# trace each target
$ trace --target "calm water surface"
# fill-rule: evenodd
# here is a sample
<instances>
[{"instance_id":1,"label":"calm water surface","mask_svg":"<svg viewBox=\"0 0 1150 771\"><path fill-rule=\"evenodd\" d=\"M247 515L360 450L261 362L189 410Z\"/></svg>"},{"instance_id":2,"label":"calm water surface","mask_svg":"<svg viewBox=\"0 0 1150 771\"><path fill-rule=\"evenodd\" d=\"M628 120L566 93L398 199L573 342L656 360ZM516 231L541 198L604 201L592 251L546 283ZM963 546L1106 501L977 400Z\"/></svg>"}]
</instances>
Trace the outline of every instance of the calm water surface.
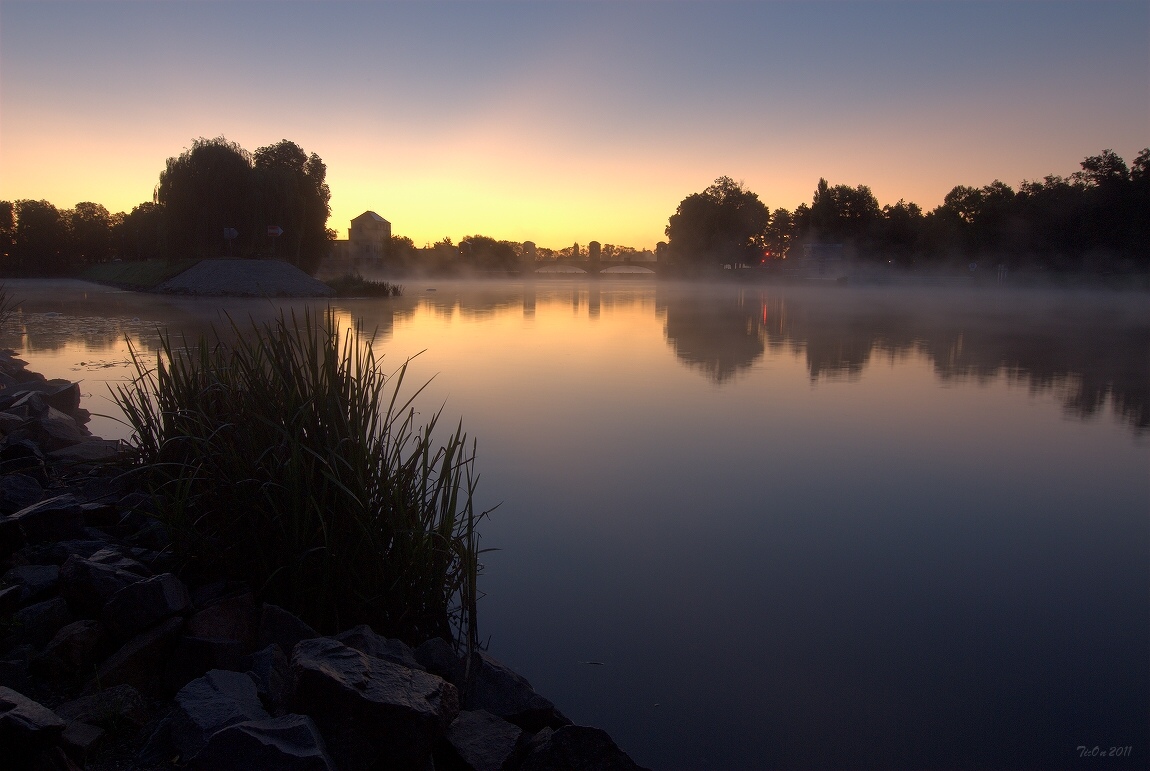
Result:
<instances>
[{"instance_id":1,"label":"calm water surface","mask_svg":"<svg viewBox=\"0 0 1150 771\"><path fill-rule=\"evenodd\" d=\"M380 330L376 344L394 367L412 355L411 383L434 377L421 402L429 412L439 405L478 439L481 503L499 506L482 532L488 554L479 619L493 654L524 674L574 721L604 727L640 763L660 769L1145 767L1150 744L1150 300L1145 294L952 289L686 287L653 283L552 281L533 284L412 282L401 299L337 301L340 316ZM157 325L196 334L225 311L240 319L302 304L150 297L76 283L12 282L10 289L25 302L0 339L46 375L84 379L88 409L113 415L106 386L127 375L125 334L142 350L154 349ZM1079 748L1131 747L1128 758L1080 758ZM102 436L123 436L123 426L104 416L91 425Z\"/></svg>"}]
</instances>

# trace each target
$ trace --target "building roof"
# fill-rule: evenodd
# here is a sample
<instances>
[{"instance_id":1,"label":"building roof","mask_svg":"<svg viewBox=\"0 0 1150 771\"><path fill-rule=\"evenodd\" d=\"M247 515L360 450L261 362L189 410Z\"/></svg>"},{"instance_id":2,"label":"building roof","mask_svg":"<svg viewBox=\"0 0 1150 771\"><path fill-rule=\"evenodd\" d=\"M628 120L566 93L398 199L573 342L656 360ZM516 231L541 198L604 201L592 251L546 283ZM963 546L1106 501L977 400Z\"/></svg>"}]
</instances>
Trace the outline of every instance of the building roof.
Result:
<instances>
[{"instance_id":1,"label":"building roof","mask_svg":"<svg viewBox=\"0 0 1150 771\"><path fill-rule=\"evenodd\" d=\"M388 224L392 224L373 211L369 210L351 220L353 223L365 218L369 218L376 222Z\"/></svg>"}]
</instances>

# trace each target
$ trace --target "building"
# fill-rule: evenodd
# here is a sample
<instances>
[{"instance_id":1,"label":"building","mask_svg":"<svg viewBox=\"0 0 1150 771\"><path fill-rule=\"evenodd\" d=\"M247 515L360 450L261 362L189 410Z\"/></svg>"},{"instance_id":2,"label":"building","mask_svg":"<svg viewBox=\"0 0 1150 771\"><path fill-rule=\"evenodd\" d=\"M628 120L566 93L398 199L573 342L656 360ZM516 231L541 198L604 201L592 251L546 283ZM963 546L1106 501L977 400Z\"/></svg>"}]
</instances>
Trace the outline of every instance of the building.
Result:
<instances>
[{"instance_id":1,"label":"building","mask_svg":"<svg viewBox=\"0 0 1150 771\"><path fill-rule=\"evenodd\" d=\"M333 261L345 262L361 265L379 264L387 256L391 239L391 223L373 211L367 211L351 220L349 230L349 236L347 240L337 239L331 243L331 257Z\"/></svg>"}]
</instances>

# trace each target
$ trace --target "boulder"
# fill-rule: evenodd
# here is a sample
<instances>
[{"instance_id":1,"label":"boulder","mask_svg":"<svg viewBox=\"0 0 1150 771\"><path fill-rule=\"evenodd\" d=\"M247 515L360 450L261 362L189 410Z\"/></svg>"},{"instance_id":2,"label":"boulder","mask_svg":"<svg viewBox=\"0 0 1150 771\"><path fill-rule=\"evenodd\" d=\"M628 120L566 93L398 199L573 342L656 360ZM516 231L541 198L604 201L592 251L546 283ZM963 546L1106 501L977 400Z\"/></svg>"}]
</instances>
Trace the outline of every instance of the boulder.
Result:
<instances>
[{"instance_id":1,"label":"boulder","mask_svg":"<svg viewBox=\"0 0 1150 771\"><path fill-rule=\"evenodd\" d=\"M241 672L245 671L247 649L240 642L223 638L205 638L184 635L180 638L165 670L165 680L172 689L177 689L191 680L201 676L210 670L217 669Z\"/></svg>"},{"instance_id":2,"label":"boulder","mask_svg":"<svg viewBox=\"0 0 1150 771\"><path fill-rule=\"evenodd\" d=\"M50 709L18 692L0 685L0 744L9 760L29 757L38 750L52 746L58 742L66 723ZM15 767L21 767L18 759Z\"/></svg>"},{"instance_id":3,"label":"boulder","mask_svg":"<svg viewBox=\"0 0 1150 771\"><path fill-rule=\"evenodd\" d=\"M188 764L188 768L206 771L336 771L337 767L328 754L322 737L314 722L307 716L292 714L276 718L236 723L212 734L203 748Z\"/></svg>"},{"instance_id":4,"label":"boulder","mask_svg":"<svg viewBox=\"0 0 1150 771\"><path fill-rule=\"evenodd\" d=\"M425 641L414 650L414 655L425 670L444 678L459 687L461 683L456 679L461 669L459 657L450 643L444 639L436 637Z\"/></svg>"},{"instance_id":5,"label":"boulder","mask_svg":"<svg viewBox=\"0 0 1150 771\"><path fill-rule=\"evenodd\" d=\"M417 660L410 647L400 640L386 638L376 634L369 625L363 624L354 628L335 635L335 639L372 657L396 663L411 669L424 670L424 666Z\"/></svg>"},{"instance_id":6,"label":"boulder","mask_svg":"<svg viewBox=\"0 0 1150 771\"><path fill-rule=\"evenodd\" d=\"M266 709L273 715L281 714L291 694L293 683L290 663L278 645L272 644L248 657L246 663L247 674L256 684L259 696Z\"/></svg>"},{"instance_id":7,"label":"boulder","mask_svg":"<svg viewBox=\"0 0 1150 771\"><path fill-rule=\"evenodd\" d=\"M31 426L32 438L38 442L42 450L47 452L51 458L51 452L75 445L85 441L90 438L89 432L78 424L74 418L50 406L42 413L37 416Z\"/></svg>"},{"instance_id":8,"label":"boulder","mask_svg":"<svg viewBox=\"0 0 1150 771\"><path fill-rule=\"evenodd\" d=\"M122 452L121 443L117 440L106 440L92 437L81 434L80 439L67 445L49 450L47 457L49 461L71 464L96 464L114 460L121 456Z\"/></svg>"},{"instance_id":9,"label":"boulder","mask_svg":"<svg viewBox=\"0 0 1150 771\"><path fill-rule=\"evenodd\" d=\"M56 590L59 579L59 567L55 565L26 565L15 567L7 571L0 580L3 584L12 585L18 585L22 588L21 597L21 602L27 602L41 600L53 594Z\"/></svg>"},{"instance_id":10,"label":"boulder","mask_svg":"<svg viewBox=\"0 0 1150 771\"><path fill-rule=\"evenodd\" d=\"M291 703L294 711L310 715L320 728L333 758L343 771L390 768L424 769L430 761L433 745L445 735L446 728L459 712L456 688L439 677L368 656L331 638L320 638L298 642L292 654L292 671L296 684Z\"/></svg>"},{"instance_id":11,"label":"boulder","mask_svg":"<svg viewBox=\"0 0 1150 771\"><path fill-rule=\"evenodd\" d=\"M174 574L165 573L129 584L112 595L104 606L101 619L112 634L120 638L127 638L156 623L186 610L190 603L190 597L184 584Z\"/></svg>"},{"instance_id":12,"label":"boulder","mask_svg":"<svg viewBox=\"0 0 1150 771\"><path fill-rule=\"evenodd\" d=\"M247 721L268 719L270 717L263 708L258 696L254 682L247 675L223 670L213 670L187 684L176 694L171 726L171 741L183 758L192 758L205 746L212 735L225 727Z\"/></svg>"},{"instance_id":13,"label":"boulder","mask_svg":"<svg viewBox=\"0 0 1150 771\"><path fill-rule=\"evenodd\" d=\"M596 728L569 725L553 730L547 729L532 740L530 750L520 767L520 771L642 771L642 767L634 763L628 755L619 748L605 731Z\"/></svg>"},{"instance_id":14,"label":"boulder","mask_svg":"<svg viewBox=\"0 0 1150 771\"><path fill-rule=\"evenodd\" d=\"M151 718L151 713L144 698L138 690L130 685L120 684L74 700L61 705L54 710L60 717L68 721L81 722L98 726L109 731L113 731L126 724L139 728L145 726Z\"/></svg>"},{"instance_id":15,"label":"boulder","mask_svg":"<svg viewBox=\"0 0 1150 771\"><path fill-rule=\"evenodd\" d=\"M13 514L8 515L7 519L18 523L28 542L33 543L64 540L83 537L84 522L79 500L74 495L64 494L43 500L22 509Z\"/></svg>"},{"instance_id":16,"label":"boulder","mask_svg":"<svg viewBox=\"0 0 1150 771\"><path fill-rule=\"evenodd\" d=\"M485 710L517 725L532 734L545 727L558 728L571 722L556 709L553 703L537 693L526 679L482 651L475 651L471 654L470 666L464 686L462 705L466 710Z\"/></svg>"},{"instance_id":17,"label":"boulder","mask_svg":"<svg viewBox=\"0 0 1150 771\"><path fill-rule=\"evenodd\" d=\"M81 722L71 722L66 725L61 738L64 746L71 755L82 762L90 751L102 740L106 733L102 728Z\"/></svg>"},{"instance_id":18,"label":"boulder","mask_svg":"<svg viewBox=\"0 0 1150 771\"><path fill-rule=\"evenodd\" d=\"M18 609L23 602L25 591L24 587L20 585L14 585L0 589L0 615L6 615Z\"/></svg>"},{"instance_id":19,"label":"boulder","mask_svg":"<svg viewBox=\"0 0 1150 771\"><path fill-rule=\"evenodd\" d=\"M249 590L238 594L222 597L189 618L188 627L190 634L197 637L233 640L238 642L249 651L255 646L258 628L257 614L254 597Z\"/></svg>"},{"instance_id":20,"label":"boulder","mask_svg":"<svg viewBox=\"0 0 1150 771\"><path fill-rule=\"evenodd\" d=\"M11 473L0 477L0 514L10 514L39 502L43 497L43 488L37 480L29 475L18 473Z\"/></svg>"},{"instance_id":21,"label":"boulder","mask_svg":"<svg viewBox=\"0 0 1150 771\"><path fill-rule=\"evenodd\" d=\"M91 693L98 689L121 684L129 684L145 693L154 694L166 689L160 676L163 671L165 662L174 647L179 633L184 623L182 617L174 617L138 635L120 648L99 666L95 680L88 685L87 692Z\"/></svg>"},{"instance_id":22,"label":"boulder","mask_svg":"<svg viewBox=\"0 0 1150 771\"><path fill-rule=\"evenodd\" d=\"M66 602L58 597L25 607L13 614L12 619L14 630L13 634L18 643L27 643L39 649L49 643L61 628L74 620Z\"/></svg>"},{"instance_id":23,"label":"boulder","mask_svg":"<svg viewBox=\"0 0 1150 771\"><path fill-rule=\"evenodd\" d=\"M54 680L69 676L88 669L100 661L108 651L111 642L100 622L89 619L83 619L66 625L59 630L48 644L42 654L32 659L31 666L36 673Z\"/></svg>"},{"instance_id":24,"label":"boulder","mask_svg":"<svg viewBox=\"0 0 1150 771\"><path fill-rule=\"evenodd\" d=\"M0 444L0 473L4 474L20 471L34 478L42 485L47 484L47 476L44 465L44 456L37 443L25 437L19 436L22 431L10 433Z\"/></svg>"},{"instance_id":25,"label":"boulder","mask_svg":"<svg viewBox=\"0 0 1150 771\"><path fill-rule=\"evenodd\" d=\"M321 637L319 633L297 617L280 607L269 603L264 603L261 612L257 636L257 647L262 648L274 643L278 645L288 655L299 641Z\"/></svg>"},{"instance_id":26,"label":"boulder","mask_svg":"<svg viewBox=\"0 0 1150 771\"><path fill-rule=\"evenodd\" d=\"M513 760L524 741L525 733L519 727L485 711L462 711L448 728L447 739L458 758L469 771L498 771L511 766Z\"/></svg>"},{"instance_id":27,"label":"boulder","mask_svg":"<svg viewBox=\"0 0 1150 771\"><path fill-rule=\"evenodd\" d=\"M118 592L128 586L141 580L142 576L117 565L96 561L103 552L99 551L89 559L74 555L68 558L60 568L60 593L77 613L91 617L98 616L107 602Z\"/></svg>"}]
</instances>

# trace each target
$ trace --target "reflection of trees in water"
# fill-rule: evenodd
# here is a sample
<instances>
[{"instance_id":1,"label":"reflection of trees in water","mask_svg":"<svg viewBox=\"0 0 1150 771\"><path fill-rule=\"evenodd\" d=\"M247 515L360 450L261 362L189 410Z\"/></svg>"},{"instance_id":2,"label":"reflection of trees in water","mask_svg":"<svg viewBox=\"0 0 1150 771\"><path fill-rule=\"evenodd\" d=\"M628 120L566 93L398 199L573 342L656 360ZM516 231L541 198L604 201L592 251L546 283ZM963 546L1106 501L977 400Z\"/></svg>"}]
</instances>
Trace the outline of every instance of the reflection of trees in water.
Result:
<instances>
[{"instance_id":1,"label":"reflection of trees in water","mask_svg":"<svg viewBox=\"0 0 1150 771\"><path fill-rule=\"evenodd\" d=\"M765 352L765 334L760 318L760 305L755 302L744 302L745 296L739 293L733 302L725 297L675 288L664 291L661 287L657 295L657 305L665 314L665 334L676 355L690 366L700 370L717 383L724 383L749 367Z\"/></svg>"},{"instance_id":2,"label":"reflection of trees in water","mask_svg":"<svg viewBox=\"0 0 1150 771\"><path fill-rule=\"evenodd\" d=\"M898 359L919 355L929 358L940 380L988 382L1001 377L1034 391L1054 393L1070 416L1090 418L1110 403L1115 413L1140 432L1150 429L1150 315L1144 310L1145 296L1064 292L994 292L889 290L848 288L769 288L732 288L703 291L659 289L660 306L666 309L666 338L681 360L720 384L749 367L769 348L804 355L811 379L856 379L875 357Z\"/></svg>"}]
</instances>

